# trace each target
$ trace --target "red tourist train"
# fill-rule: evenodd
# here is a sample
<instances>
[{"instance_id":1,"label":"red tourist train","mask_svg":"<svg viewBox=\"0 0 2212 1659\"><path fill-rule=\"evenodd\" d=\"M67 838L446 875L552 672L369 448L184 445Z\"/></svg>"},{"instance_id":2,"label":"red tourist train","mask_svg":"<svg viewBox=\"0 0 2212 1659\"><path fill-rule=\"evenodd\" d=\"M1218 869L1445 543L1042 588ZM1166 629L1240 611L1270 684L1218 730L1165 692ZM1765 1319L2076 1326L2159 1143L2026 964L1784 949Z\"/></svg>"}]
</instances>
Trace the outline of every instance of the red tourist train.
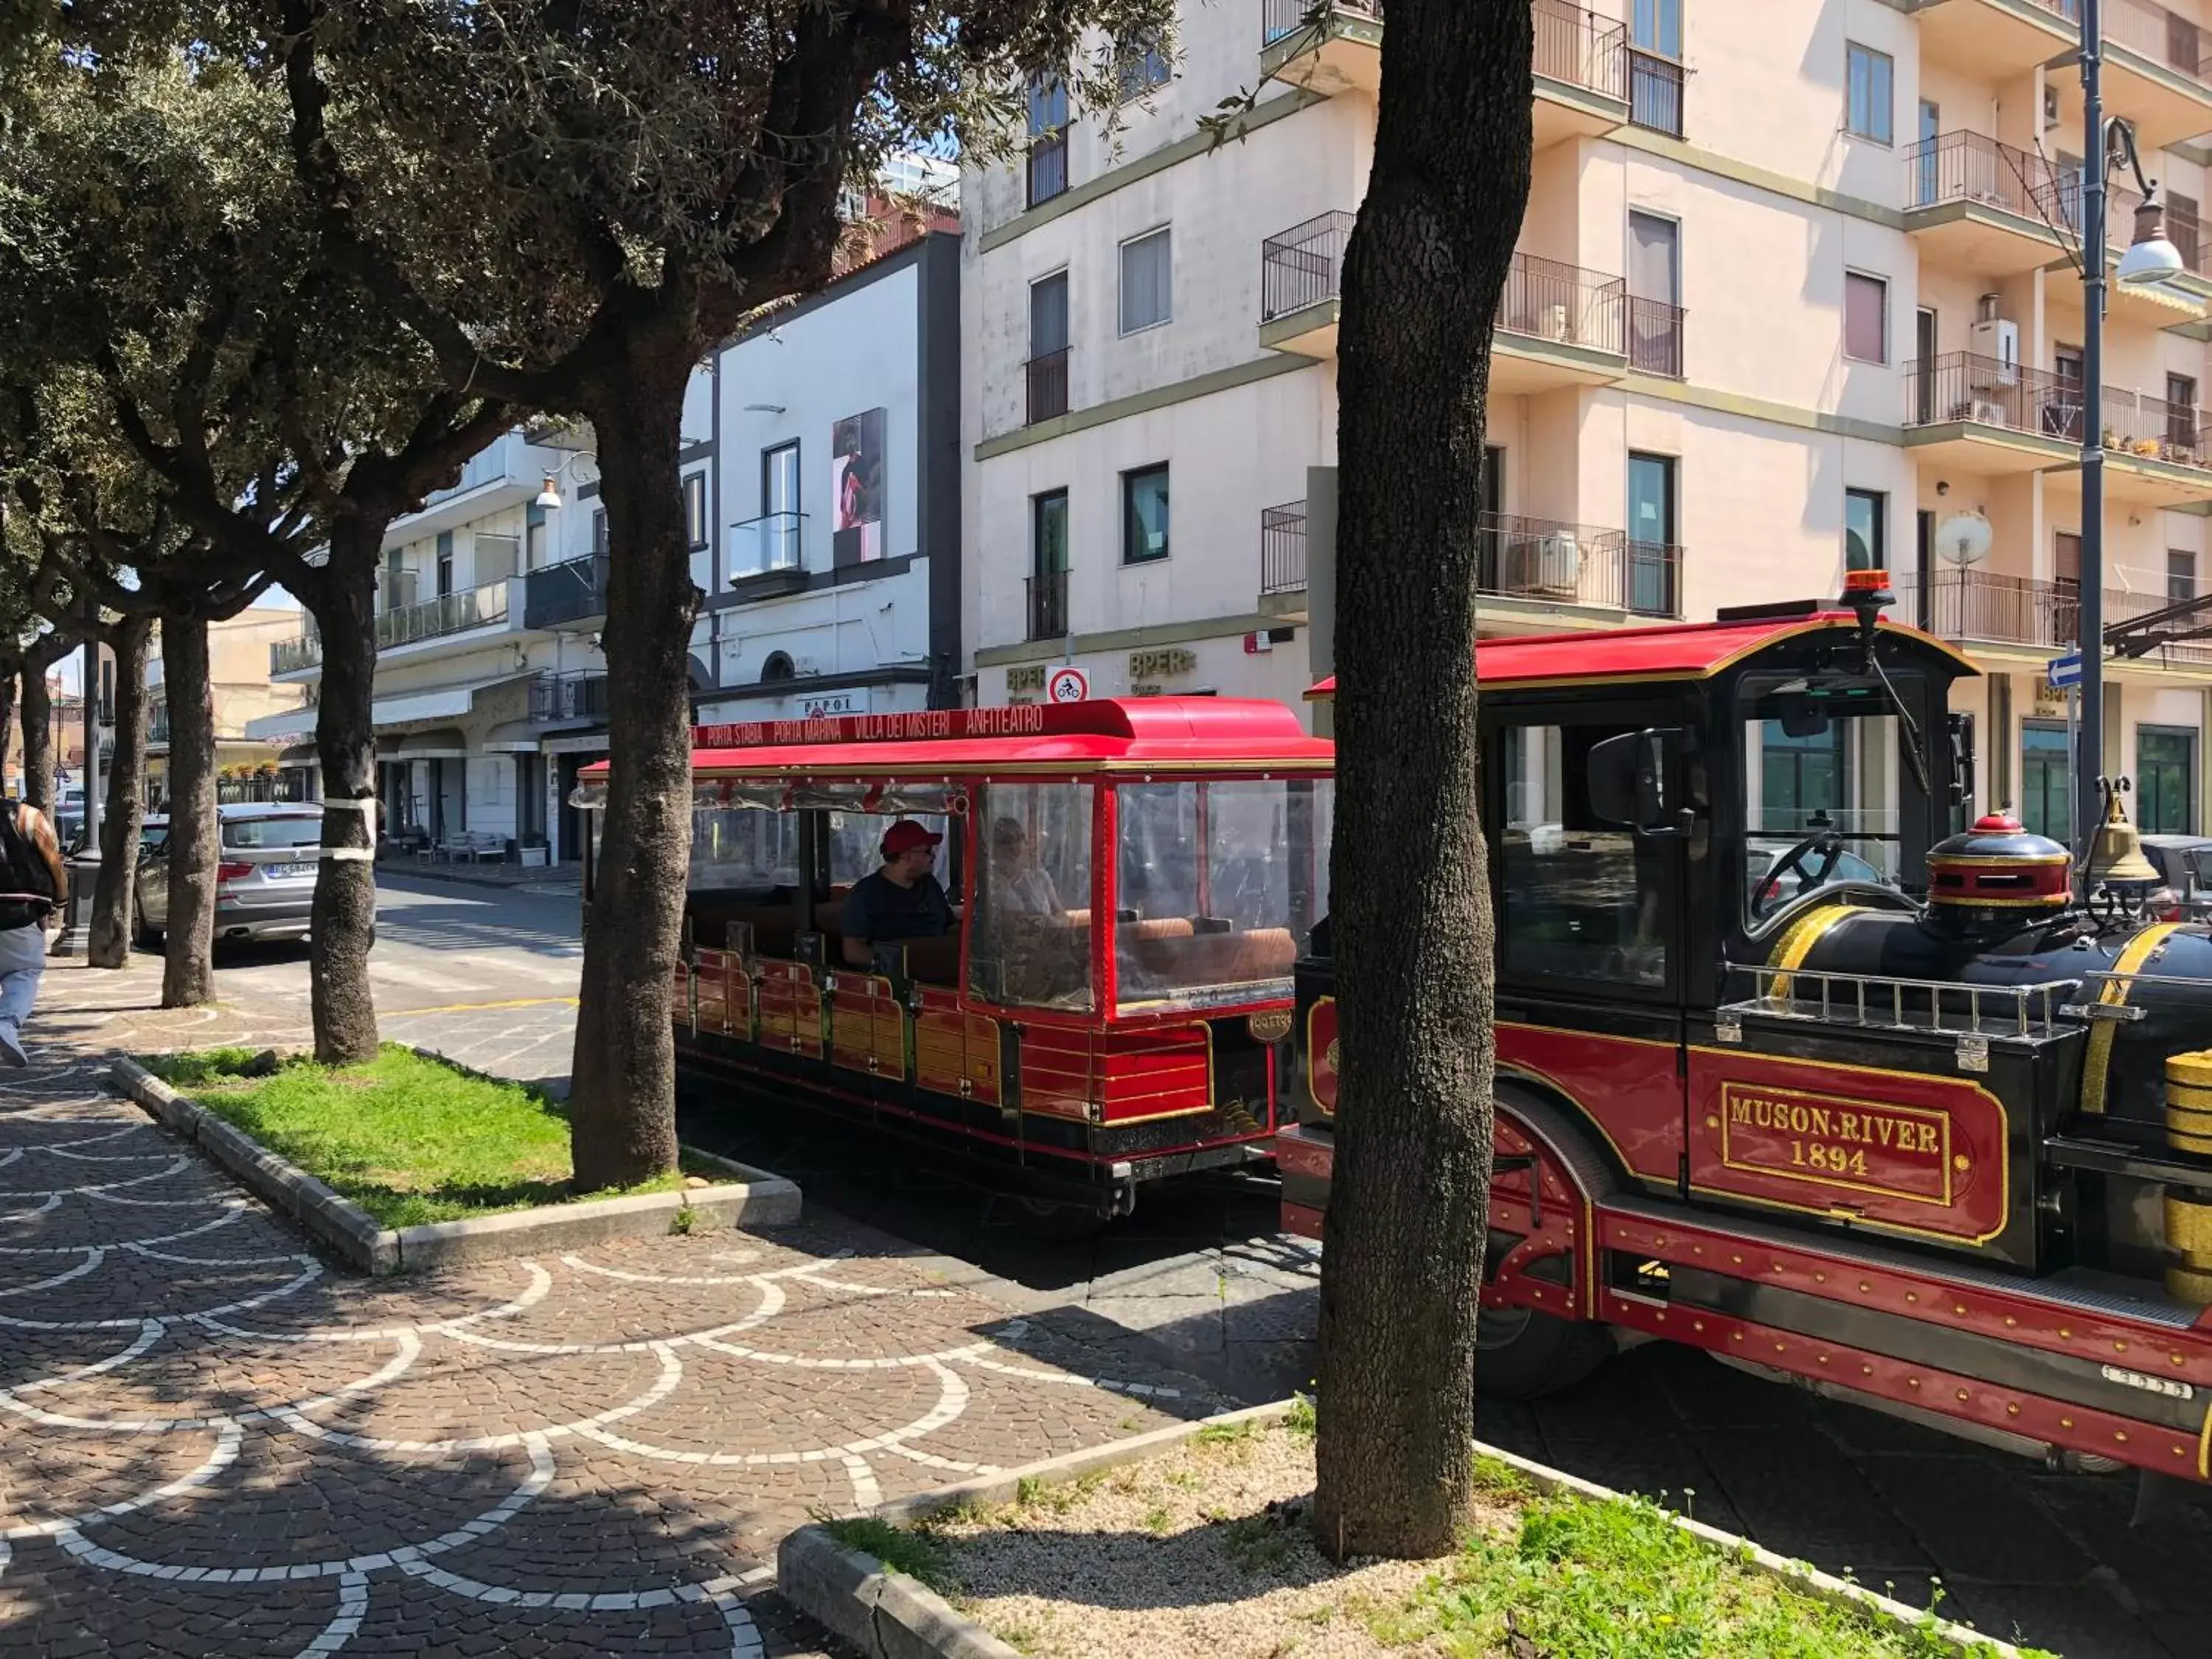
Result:
<instances>
[{"instance_id":1,"label":"red tourist train","mask_svg":"<svg viewBox=\"0 0 2212 1659\"><path fill-rule=\"evenodd\" d=\"M848 1115L965 1160L985 1182L1016 1194L1041 1225L1079 1227L1130 1211L1143 1182L1203 1169L1265 1163L1271 1151L1300 943L1325 909L1334 750L1279 703L1160 697L709 726L694 734L694 846L674 1005L678 1071L687 1085L710 1091L759 1091ZM949 931L847 953L851 890L878 870L894 823L951 899ZM603 801L607 763L586 769L576 804Z\"/></svg>"},{"instance_id":2,"label":"red tourist train","mask_svg":"<svg viewBox=\"0 0 2212 1659\"><path fill-rule=\"evenodd\" d=\"M2074 902L2068 853L1996 814L1960 830L1973 792L1972 726L1948 708L1954 683L1978 671L1940 640L1880 620L1880 577L1845 603L1738 609L1714 623L1480 644L1481 792L1498 938L1495 1170L1476 1376L1489 1391L1530 1395L1574 1381L1622 1343L1671 1339L1767 1376L2059 1462L2212 1479L2212 929L2141 919L2155 869L2127 857L2125 825L2109 826L2087 906ZM1325 927L1298 966L1297 1125L1277 1138L1286 1229L1318 1237L1329 1188L1335 1091L1334 981Z\"/></svg>"}]
</instances>

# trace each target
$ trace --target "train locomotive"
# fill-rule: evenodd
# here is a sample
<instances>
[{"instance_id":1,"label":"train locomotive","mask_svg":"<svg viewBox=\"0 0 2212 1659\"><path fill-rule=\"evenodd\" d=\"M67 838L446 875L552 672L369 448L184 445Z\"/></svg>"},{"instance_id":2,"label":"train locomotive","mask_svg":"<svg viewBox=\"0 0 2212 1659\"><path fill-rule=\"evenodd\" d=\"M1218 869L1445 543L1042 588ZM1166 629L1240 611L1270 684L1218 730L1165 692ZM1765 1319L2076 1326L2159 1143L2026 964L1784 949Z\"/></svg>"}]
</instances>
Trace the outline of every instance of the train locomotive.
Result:
<instances>
[{"instance_id":1,"label":"train locomotive","mask_svg":"<svg viewBox=\"0 0 2212 1659\"><path fill-rule=\"evenodd\" d=\"M1974 732L1950 691L1977 668L1943 641L1887 619L1887 579L1863 573L1841 603L1738 608L1708 623L1480 643L1481 794L1498 923L1496 1133L1476 1380L1489 1393L1525 1395L1566 1386L1626 1344L1682 1341L1756 1372L2072 1468L2129 1467L2200 1482L2212 1479L2212 928L2145 916L2155 877L2124 822L2118 785L2087 870L1999 810L1975 817ZM1292 1094L1301 1121L1277 1136L1286 1230L1322 1237L1333 1168L1337 987L1325 927L1298 964Z\"/></svg>"}]
</instances>

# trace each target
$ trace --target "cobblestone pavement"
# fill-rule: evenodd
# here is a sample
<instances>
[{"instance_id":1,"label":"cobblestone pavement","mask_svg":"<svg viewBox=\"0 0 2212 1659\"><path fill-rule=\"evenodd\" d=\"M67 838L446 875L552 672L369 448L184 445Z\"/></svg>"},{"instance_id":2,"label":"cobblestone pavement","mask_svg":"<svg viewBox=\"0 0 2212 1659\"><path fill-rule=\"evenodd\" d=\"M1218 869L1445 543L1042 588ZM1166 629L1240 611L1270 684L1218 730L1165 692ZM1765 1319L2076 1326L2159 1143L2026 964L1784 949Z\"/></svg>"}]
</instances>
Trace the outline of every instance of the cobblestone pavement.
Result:
<instances>
[{"instance_id":1,"label":"cobblestone pavement","mask_svg":"<svg viewBox=\"0 0 2212 1659\"><path fill-rule=\"evenodd\" d=\"M1019 1314L885 1237L833 1218L769 1234L706 1233L373 1283L328 1271L294 1234L101 1085L94 1048L158 1043L162 1020L65 971L38 1030L47 1062L0 1085L0 1651L12 1655L638 1654L785 1655L820 1651L763 1590L780 1536L817 1510L848 1510L1217 1409L1224 1402L1196 1379L1101 1349L1080 1323ZM167 1034L260 1037L248 1012L230 1009Z\"/></svg>"},{"instance_id":2,"label":"cobblestone pavement","mask_svg":"<svg viewBox=\"0 0 2212 1659\"><path fill-rule=\"evenodd\" d=\"M1654 1344L1617 1358L1578 1389L1527 1407L1485 1404L1483 1437L1594 1480L1688 1504L1699 1516L1923 1604L1940 1577L1948 1612L2079 1659L2203 1659L2212 1650L2212 1514L2188 1504L2135 1526L2132 1480L2047 1474L2029 1462L1736 1373L1685 1350ZM1279 1396L1310 1378L1316 1264L1309 1251L1273 1234L1275 1195L1264 1182L1195 1183L1149 1196L1137 1215L1091 1241L1054 1246L1023 1234L998 1207L884 1146L790 1110L688 1102L686 1136L799 1178L816 1222L842 1215L817 1249L839 1240L879 1257L890 1235L941 1255L901 1264L988 1297L988 1307L1073 1344L1095 1374L1136 1380L1191 1371L1190 1396L1150 1404L1181 1413L1207 1387L1241 1403ZM145 1012L150 980L66 969L51 975L33 1040L154 1048L298 1036L287 1015L242 996L224 1010L179 1016ZM650 1500L693 1525L690 1469L646 1460L654 1496L604 1498L630 1510ZM27 1311L8 1289L78 1267L82 1253L31 1267L0 1255L0 1314ZM49 1306L133 1266L155 1267L134 1252L110 1250L111 1262L40 1295ZM14 1654L8 1597L40 1544L16 1542L17 1561L0 1575L0 1653ZM0 1410L0 1470L18 1468L21 1423ZM497 1010L443 1017L449 1053L491 1058L452 1035ZM611 1455L599 1442L554 1442L556 1459ZM568 1298L592 1275L544 1262ZM113 1345L88 1358L72 1349L56 1369L113 1353L132 1338L109 1333ZM746 1603L775 1653L770 1626L772 1600ZM337 1449L283 1438L295 1456L337 1456ZM33 1184L19 1158L0 1170L0 1183ZM707 1241L653 1247L690 1262ZM12 1237L0 1188L0 1245L45 1242ZM908 1473L903 1457L868 1455L871 1463ZM713 1264L714 1275L763 1270L757 1264ZM11 1354L17 1331L0 1323L0 1355ZM295 1295L307 1304L332 1294L321 1282ZM550 1301L517 1317L550 1318L562 1304ZM175 1227L158 1224L129 1236L141 1243ZM512 1297L504 1285L486 1293L485 1307ZM146 1454L136 1438L107 1455ZM182 1241L177 1254L217 1254ZM502 1626L488 1649L516 1638ZM553 1493L531 1505L541 1521ZM629 1267L609 1253L589 1260Z\"/></svg>"}]
</instances>

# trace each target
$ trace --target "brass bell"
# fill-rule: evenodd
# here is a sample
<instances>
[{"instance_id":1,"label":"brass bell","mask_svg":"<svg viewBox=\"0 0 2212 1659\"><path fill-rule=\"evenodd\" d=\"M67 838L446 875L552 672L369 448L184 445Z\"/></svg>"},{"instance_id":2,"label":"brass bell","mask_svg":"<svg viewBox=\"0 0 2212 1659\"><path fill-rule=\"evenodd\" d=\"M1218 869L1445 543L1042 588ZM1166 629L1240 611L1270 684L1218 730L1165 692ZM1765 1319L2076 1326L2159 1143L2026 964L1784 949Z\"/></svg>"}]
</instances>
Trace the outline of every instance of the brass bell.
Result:
<instances>
[{"instance_id":1,"label":"brass bell","mask_svg":"<svg viewBox=\"0 0 2212 1659\"><path fill-rule=\"evenodd\" d=\"M2162 883L2163 876L2142 853L2140 833L2127 819L2120 797L2126 782L2106 781L2106 813L2093 840L2087 871L2087 885L2092 893L2100 887L2145 895Z\"/></svg>"}]
</instances>

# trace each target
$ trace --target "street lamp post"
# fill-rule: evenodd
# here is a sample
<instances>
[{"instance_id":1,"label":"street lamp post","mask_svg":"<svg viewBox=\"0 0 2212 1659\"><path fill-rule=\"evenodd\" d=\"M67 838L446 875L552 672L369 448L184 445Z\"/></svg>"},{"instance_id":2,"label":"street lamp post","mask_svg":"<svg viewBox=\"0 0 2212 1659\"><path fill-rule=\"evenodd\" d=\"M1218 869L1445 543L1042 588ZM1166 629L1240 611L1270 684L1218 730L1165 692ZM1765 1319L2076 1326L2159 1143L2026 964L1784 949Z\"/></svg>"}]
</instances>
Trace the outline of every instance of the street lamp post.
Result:
<instances>
[{"instance_id":1,"label":"street lamp post","mask_svg":"<svg viewBox=\"0 0 2212 1659\"><path fill-rule=\"evenodd\" d=\"M2082 497L2076 645L2081 655L2080 712L2073 782L2073 837L2084 867L2102 811L2104 708L2103 533L2104 470L2103 330L2107 285L2107 178L2116 163L2128 163L2143 197L2130 244L2117 273L2123 286L2156 283L2184 269L2178 251L2166 236L2154 183L2145 179L2132 130L2124 120L2105 118L2101 87L2101 0L2081 0L2080 60L2085 107L2084 134L2091 141L2083 183L2084 378L2081 444Z\"/></svg>"}]
</instances>

